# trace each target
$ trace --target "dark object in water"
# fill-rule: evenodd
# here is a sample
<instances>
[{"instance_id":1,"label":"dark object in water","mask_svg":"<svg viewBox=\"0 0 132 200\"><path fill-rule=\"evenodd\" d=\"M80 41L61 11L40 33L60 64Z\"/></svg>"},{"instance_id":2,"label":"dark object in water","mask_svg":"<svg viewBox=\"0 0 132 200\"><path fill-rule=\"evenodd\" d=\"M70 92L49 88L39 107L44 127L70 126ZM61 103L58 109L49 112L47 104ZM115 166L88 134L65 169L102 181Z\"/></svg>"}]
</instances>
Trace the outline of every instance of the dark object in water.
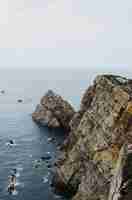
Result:
<instances>
[{"instance_id":1,"label":"dark object in water","mask_svg":"<svg viewBox=\"0 0 132 200\"><path fill-rule=\"evenodd\" d=\"M17 102L22 103L24 101L22 99L18 99Z\"/></svg>"},{"instance_id":2,"label":"dark object in water","mask_svg":"<svg viewBox=\"0 0 132 200\"><path fill-rule=\"evenodd\" d=\"M13 142L15 141L11 140L8 142L13 145L15 143Z\"/></svg>"},{"instance_id":3,"label":"dark object in water","mask_svg":"<svg viewBox=\"0 0 132 200\"><path fill-rule=\"evenodd\" d=\"M47 166L48 169L52 168L52 166L53 165L49 164Z\"/></svg>"},{"instance_id":4,"label":"dark object in water","mask_svg":"<svg viewBox=\"0 0 132 200\"><path fill-rule=\"evenodd\" d=\"M46 156L42 156L41 159L41 160L45 161L46 160L50 160L52 157L49 155L44 155Z\"/></svg>"},{"instance_id":5,"label":"dark object in water","mask_svg":"<svg viewBox=\"0 0 132 200\"><path fill-rule=\"evenodd\" d=\"M4 94L6 92L3 90L1 90L1 94Z\"/></svg>"},{"instance_id":6,"label":"dark object in water","mask_svg":"<svg viewBox=\"0 0 132 200\"><path fill-rule=\"evenodd\" d=\"M12 170L13 174L15 175L17 173L17 169L15 168L13 169Z\"/></svg>"}]
</instances>

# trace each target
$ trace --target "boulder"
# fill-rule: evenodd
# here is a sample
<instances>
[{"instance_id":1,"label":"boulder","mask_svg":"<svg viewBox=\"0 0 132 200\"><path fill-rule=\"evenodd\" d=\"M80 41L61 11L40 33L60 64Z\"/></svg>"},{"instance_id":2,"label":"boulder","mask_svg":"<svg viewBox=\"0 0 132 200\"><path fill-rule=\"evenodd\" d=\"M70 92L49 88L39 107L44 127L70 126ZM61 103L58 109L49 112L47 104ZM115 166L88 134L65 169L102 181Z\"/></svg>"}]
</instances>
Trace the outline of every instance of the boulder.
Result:
<instances>
[{"instance_id":1,"label":"boulder","mask_svg":"<svg viewBox=\"0 0 132 200\"><path fill-rule=\"evenodd\" d=\"M49 90L41 100L39 105L37 106L35 111L32 115L33 120L37 122L43 124L41 125L47 126L53 128L61 127L65 129L65 130L69 130L70 128L69 123L73 116L75 112L72 106L65 100L60 96L56 94L51 90Z\"/></svg>"},{"instance_id":2,"label":"boulder","mask_svg":"<svg viewBox=\"0 0 132 200\"><path fill-rule=\"evenodd\" d=\"M122 152L124 148L124 144L132 144L132 81L127 79L123 77L111 75L101 75L96 77L94 83L86 92L83 97L81 102L80 111L74 115L73 119L70 123L71 131L70 137L66 143L62 153L62 159L58 161L55 171L55 175L53 181L55 187L64 191L74 191L74 193L70 192L74 200L115 200L110 197L109 192L111 189L111 182L115 176L115 170L118 164L118 159L120 163L120 153L122 156ZM121 167L118 169L122 169L122 165ZM122 181L118 183L121 184Z\"/></svg>"}]
</instances>

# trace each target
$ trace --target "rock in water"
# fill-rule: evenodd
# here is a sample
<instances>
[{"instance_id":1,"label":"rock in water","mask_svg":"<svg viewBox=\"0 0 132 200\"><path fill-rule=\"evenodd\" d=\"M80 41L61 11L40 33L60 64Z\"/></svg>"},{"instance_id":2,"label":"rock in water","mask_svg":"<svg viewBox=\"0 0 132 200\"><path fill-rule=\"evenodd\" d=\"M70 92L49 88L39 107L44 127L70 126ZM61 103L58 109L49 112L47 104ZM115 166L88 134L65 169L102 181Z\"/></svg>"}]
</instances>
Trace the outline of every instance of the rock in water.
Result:
<instances>
[{"instance_id":1,"label":"rock in water","mask_svg":"<svg viewBox=\"0 0 132 200\"><path fill-rule=\"evenodd\" d=\"M45 126L47 126L53 128L62 127L67 130L70 128L69 123L73 116L75 112L72 106L60 96L56 94L51 90L49 90L41 100L40 105L37 106L35 111L32 115L33 120Z\"/></svg>"},{"instance_id":2,"label":"rock in water","mask_svg":"<svg viewBox=\"0 0 132 200\"><path fill-rule=\"evenodd\" d=\"M89 88L86 92L81 102L80 111L75 114L71 122L70 121L71 131L70 136L64 146L62 154L62 159L58 161L54 178L53 179L53 183L58 189L71 192L74 200L108 200L108 198L114 200L109 195L110 187L112 179L115 174L114 172L117 166L118 161L124 144L132 144L132 81L125 78L119 76L109 75L100 75L94 80L94 85ZM45 100L40 102L44 104ZM118 169L122 169L121 165ZM73 193L70 191L74 191Z\"/></svg>"},{"instance_id":3,"label":"rock in water","mask_svg":"<svg viewBox=\"0 0 132 200\"><path fill-rule=\"evenodd\" d=\"M18 103L22 103L24 101L22 99L18 99L17 101Z\"/></svg>"},{"instance_id":4,"label":"rock in water","mask_svg":"<svg viewBox=\"0 0 132 200\"><path fill-rule=\"evenodd\" d=\"M52 157L49 155L44 155L46 156L42 156L41 159L42 160L46 161L44 160L50 160Z\"/></svg>"},{"instance_id":5,"label":"rock in water","mask_svg":"<svg viewBox=\"0 0 132 200\"><path fill-rule=\"evenodd\" d=\"M1 94L5 94L5 90L1 90Z\"/></svg>"}]
</instances>

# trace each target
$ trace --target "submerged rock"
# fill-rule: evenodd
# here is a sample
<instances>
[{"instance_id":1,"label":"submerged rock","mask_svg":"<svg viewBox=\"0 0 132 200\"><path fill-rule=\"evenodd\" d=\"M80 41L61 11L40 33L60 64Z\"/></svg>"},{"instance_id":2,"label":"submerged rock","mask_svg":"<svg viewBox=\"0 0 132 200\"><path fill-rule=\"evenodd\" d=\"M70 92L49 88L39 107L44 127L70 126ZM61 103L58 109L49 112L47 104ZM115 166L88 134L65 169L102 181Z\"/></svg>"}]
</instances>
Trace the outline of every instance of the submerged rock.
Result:
<instances>
[{"instance_id":1,"label":"submerged rock","mask_svg":"<svg viewBox=\"0 0 132 200\"><path fill-rule=\"evenodd\" d=\"M55 140L55 138L53 136L52 138L48 138L47 141L50 142L54 142Z\"/></svg>"},{"instance_id":2,"label":"submerged rock","mask_svg":"<svg viewBox=\"0 0 132 200\"><path fill-rule=\"evenodd\" d=\"M14 144L15 142L12 140L9 141L10 144Z\"/></svg>"},{"instance_id":3,"label":"submerged rock","mask_svg":"<svg viewBox=\"0 0 132 200\"><path fill-rule=\"evenodd\" d=\"M69 123L73 116L75 112L72 106L60 96L56 94L51 90L49 90L41 100L40 105L37 106L35 111L32 115L33 120L45 126L47 126L53 128L62 127L67 130L70 128Z\"/></svg>"},{"instance_id":4,"label":"submerged rock","mask_svg":"<svg viewBox=\"0 0 132 200\"><path fill-rule=\"evenodd\" d=\"M58 189L62 191L69 191L73 197L74 200L116 200L120 197L112 199L109 195L109 191L111 191L111 181L116 178L115 171L124 169L121 161L126 157L124 152L124 156L121 160L122 150L123 146L132 143L132 81L119 76L107 75L97 76L94 82L94 85L89 88L84 95L81 102L80 111L75 114L69 124L71 131L63 147L62 157L56 165L55 174L53 180L53 184ZM120 167L116 170L118 161L120 163ZM122 180L119 183L120 186L122 184Z\"/></svg>"},{"instance_id":5,"label":"submerged rock","mask_svg":"<svg viewBox=\"0 0 132 200\"><path fill-rule=\"evenodd\" d=\"M5 94L5 90L1 90L1 92L0 90L1 94Z\"/></svg>"},{"instance_id":6,"label":"submerged rock","mask_svg":"<svg viewBox=\"0 0 132 200\"><path fill-rule=\"evenodd\" d=\"M15 140L8 140L10 141L5 144L8 146L12 146L10 147L15 146L16 146Z\"/></svg>"},{"instance_id":7,"label":"submerged rock","mask_svg":"<svg viewBox=\"0 0 132 200\"><path fill-rule=\"evenodd\" d=\"M42 156L41 159L41 160L45 161L46 160L50 160L52 158L51 155L44 155L46 156Z\"/></svg>"},{"instance_id":8,"label":"submerged rock","mask_svg":"<svg viewBox=\"0 0 132 200\"><path fill-rule=\"evenodd\" d=\"M17 101L18 103L22 103L24 101L22 99L18 99Z\"/></svg>"}]
</instances>

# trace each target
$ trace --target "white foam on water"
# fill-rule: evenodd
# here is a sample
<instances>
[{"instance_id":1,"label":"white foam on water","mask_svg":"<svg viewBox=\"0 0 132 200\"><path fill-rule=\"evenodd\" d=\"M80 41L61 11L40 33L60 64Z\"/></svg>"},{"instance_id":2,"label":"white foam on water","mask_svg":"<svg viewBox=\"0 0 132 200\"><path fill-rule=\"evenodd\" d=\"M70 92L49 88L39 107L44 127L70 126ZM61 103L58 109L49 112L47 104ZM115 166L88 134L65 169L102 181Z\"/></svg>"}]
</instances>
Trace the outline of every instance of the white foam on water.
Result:
<instances>
[{"instance_id":1,"label":"white foam on water","mask_svg":"<svg viewBox=\"0 0 132 200\"><path fill-rule=\"evenodd\" d=\"M20 177L20 173L18 171L15 175L17 178Z\"/></svg>"},{"instance_id":2,"label":"white foam on water","mask_svg":"<svg viewBox=\"0 0 132 200\"><path fill-rule=\"evenodd\" d=\"M18 181L16 181L15 186L18 186L22 184Z\"/></svg>"},{"instance_id":3,"label":"white foam on water","mask_svg":"<svg viewBox=\"0 0 132 200\"><path fill-rule=\"evenodd\" d=\"M48 177L43 177L43 183L47 183L48 181Z\"/></svg>"},{"instance_id":4,"label":"white foam on water","mask_svg":"<svg viewBox=\"0 0 132 200\"><path fill-rule=\"evenodd\" d=\"M51 140L53 139L49 137L47 140L49 142L53 141Z\"/></svg>"},{"instance_id":5,"label":"white foam on water","mask_svg":"<svg viewBox=\"0 0 132 200\"><path fill-rule=\"evenodd\" d=\"M15 186L24 187L24 183L17 181L15 185Z\"/></svg>"},{"instance_id":6,"label":"white foam on water","mask_svg":"<svg viewBox=\"0 0 132 200\"><path fill-rule=\"evenodd\" d=\"M54 198L56 199L60 199L60 196L59 195L55 195L54 193Z\"/></svg>"},{"instance_id":7,"label":"white foam on water","mask_svg":"<svg viewBox=\"0 0 132 200\"><path fill-rule=\"evenodd\" d=\"M7 146L16 146L18 144L12 144L8 142L4 144Z\"/></svg>"},{"instance_id":8,"label":"white foam on water","mask_svg":"<svg viewBox=\"0 0 132 200\"><path fill-rule=\"evenodd\" d=\"M16 190L12 192L13 193L11 194L15 196L18 195L18 190L17 192Z\"/></svg>"},{"instance_id":9,"label":"white foam on water","mask_svg":"<svg viewBox=\"0 0 132 200\"><path fill-rule=\"evenodd\" d=\"M23 171L23 167L19 166L17 168L18 171Z\"/></svg>"},{"instance_id":10,"label":"white foam on water","mask_svg":"<svg viewBox=\"0 0 132 200\"><path fill-rule=\"evenodd\" d=\"M50 173L49 171L47 175L48 175L49 177Z\"/></svg>"}]
</instances>

